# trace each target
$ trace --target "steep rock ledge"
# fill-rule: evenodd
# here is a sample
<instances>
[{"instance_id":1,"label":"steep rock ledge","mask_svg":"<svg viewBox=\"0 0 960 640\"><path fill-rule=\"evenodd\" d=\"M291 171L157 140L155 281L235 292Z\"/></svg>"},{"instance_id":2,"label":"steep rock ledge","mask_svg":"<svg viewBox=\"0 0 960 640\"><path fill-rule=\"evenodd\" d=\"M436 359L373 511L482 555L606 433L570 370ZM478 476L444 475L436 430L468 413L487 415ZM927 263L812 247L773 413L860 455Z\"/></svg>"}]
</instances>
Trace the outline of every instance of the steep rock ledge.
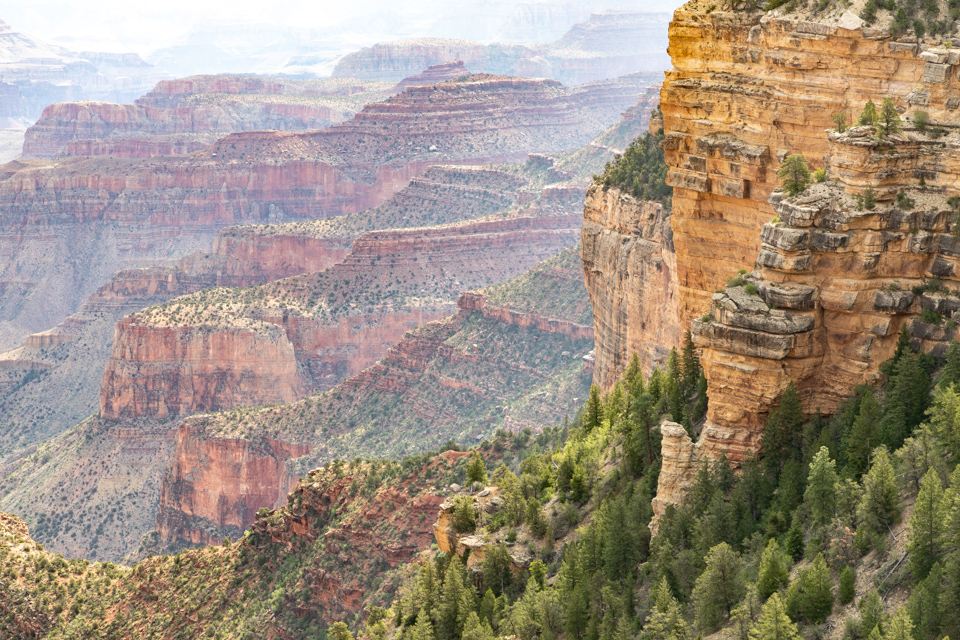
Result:
<instances>
[{"instance_id":1,"label":"steep rock ledge","mask_svg":"<svg viewBox=\"0 0 960 640\"><path fill-rule=\"evenodd\" d=\"M677 257L681 319L701 348L711 405L697 448L709 460L724 452L734 463L758 449L763 423L790 379L796 382L806 409L830 413L856 383L877 381L879 365L892 354L899 330L906 322L918 345L942 352L953 331L916 318L923 307L948 316L955 312L956 276L950 205L960 167L954 128L959 119L956 74L960 51L943 49L923 51L917 45L894 42L881 29L849 29L776 16L720 10L705 13L692 3L677 11L670 32L673 63L662 90L668 182L674 189L672 224ZM828 134L835 112L855 116L867 101L891 97L906 120L905 132L879 141L868 127ZM814 168L826 168L830 183L813 186L796 198L784 198L775 174L786 154L802 153ZM921 109L945 135L937 138L912 129L911 119ZM664 469L671 478L683 457L664 448ZM877 196L877 206L863 205L869 189ZM723 285L742 268L740 281ZM932 275L942 279L941 283L923 285Z\"/></svg>"},{"instance_id":2,"label":"steep rock ledge","mask_svg":"<svg viewBox=\"0 0 960 640\"><path fill-rule=\"evenodd\" d=\"M665 360L671 347L680 345L681 327L678 307L677 270L669 213L658 203L640 201L613 188L606 189L594 184L588 192L584 206L584 221L581 233L581 249L586 285L590 296L596 336L594 381L603 388L609 389L623 372L634 352L648 368Z\"/></svg>"}]
</instances>

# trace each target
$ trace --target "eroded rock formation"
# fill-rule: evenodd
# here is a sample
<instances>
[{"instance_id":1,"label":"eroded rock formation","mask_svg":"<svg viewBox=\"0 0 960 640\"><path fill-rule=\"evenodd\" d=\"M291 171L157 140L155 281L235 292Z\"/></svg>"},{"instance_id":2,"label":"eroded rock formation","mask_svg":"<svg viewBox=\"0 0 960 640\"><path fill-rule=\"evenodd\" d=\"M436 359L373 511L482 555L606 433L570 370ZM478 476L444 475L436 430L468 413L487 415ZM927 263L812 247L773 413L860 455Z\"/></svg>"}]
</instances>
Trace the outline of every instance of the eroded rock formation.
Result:
<instances>
[{"instance_id":1,"label":"eroded rock formation","mask_svg":"<svg viewBox=\"0 0 960 640\"><path fill-rule=\"evenodd\" d=\"M668 181L674 188L672 217L682 324L691 323L709 384L710 410L697 446L708 459L722 452L735 462L758 449L763 423L790 379L796 382L806 409L830 413L856 383L877 381L880 364L892 355L900 328L906 323L918 345L940 353L954 333L939 320L954 313L956 243L951 233L956 215L948 201L960 170L952 128L957 121L956 72L960 51L894 42L884 30L864 28L854 18L832 25L726 9L709 13L692 2L674 14L670 51L674 64L662 90ZM905 132L886 135L872 127L855 127L843 133L830 130L835 112L854 117L868 100L880 101L889 96L906 119ZM828 180L791 199L780 192L776 173L787 154L803 154L814 169L825 168ZM919 132L911 122L918 111L928 112L934 128ZM664 471L683 463L664 448ZM927 308L926 323L917 316Z\"/></svg>"},{"instance_id":2,"label":"eroded rock formation","mask_svg":"<svg viewBox=\"0 0 960 640\"><path fill-rule=\"evenodd\" d=\"M663 363L672 347L680 345L681 331L677 277L677 259L673 245L669 214L660 203L641 201L616 189L593 185L588 192L584 207L584 223L581 235L581 247L586 285L591 297L596 336L594 381L603 388L609 390L621 374L635 352L647 368Z\"/></svg>"},{"instance_id":3,"label":"eroded rock formation","mask_svg":"<svg viewBox=\"0 0 960 640\"><path fill-rule=\"evenodd\" d=\"M316 133L248 132L231 134L205 150L186 157L133 159L111 158L65 159L55 163L34 160L4 164L0 180L0 345L11 348L28 334L51 327L75 311L85 298L122 267L145 266L207 248L220 227L246 222L276 222L323 217L362 210L381 203L429 166L454 162L473 164L526 160L528 153L580 147L617 119L622 109L634 102L644 79L636 77L570 89L551 81L473 76L461 81L412 88L385 102L367 106L351 120Z\"/></svg>"}]
</instances>

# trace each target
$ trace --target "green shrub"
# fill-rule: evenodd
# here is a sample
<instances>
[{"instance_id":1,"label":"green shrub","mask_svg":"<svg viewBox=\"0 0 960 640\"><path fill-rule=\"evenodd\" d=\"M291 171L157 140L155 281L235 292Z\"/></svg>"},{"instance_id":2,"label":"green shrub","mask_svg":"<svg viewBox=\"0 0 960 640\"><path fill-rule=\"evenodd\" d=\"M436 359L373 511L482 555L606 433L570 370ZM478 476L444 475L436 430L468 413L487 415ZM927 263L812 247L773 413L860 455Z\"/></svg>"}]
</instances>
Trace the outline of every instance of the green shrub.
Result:
<instances>
[{"instance_id":1,"label":"green shrub","mask_svg":"<svg viewBox=\"0 0 960 640\"><path fill-rule=\"evenodd\" d=\"M925 132L929 123L929 115L927 112L918 110L914 112L913 122L916 129L921 133Z\"/></svg>"},{"instance_id":2,"label":"green shrub","mask_svg":"<svg viewBox=\"0 0 960 640\"><path fill-rule=\"evenodd\" d=\"M646 133L632 141L622 155L616 155L613 160L607 163L603 174L596 179L605 187L618 188L641 200L656 201L668 206L672 195L672 189L666 185L667 168L664 157L664 152L660 145L663 140L662 131L655 135Z\"/></svg>"},{"instance_id":3,"label":"green shrub","mask_svg":"<svg viewBox=\"0 0 960 640\"><path fill-rule=\"evenodd\" d=\"M897 206L904 211L908 211L913 209L915 205L914 200L908 197L905 192L902 191L897 194Z\"/></svg>"},{"instance_id":4,"label":"green shrub","mask_svg":"<svg viewBox=\"0 0 960 640\"><path fill-rule=\"evenodd\" d=\"M744 287L745 292L751 295L759 295L757 287L752 283L747 283Z\"/></svg>"},{"instance_id":5,"label":"green shrub","mask_svg":"<svg viewBox=\"0 0 960 640\"><path fill-rule=\"evenodd\" d=\"M921 311L920 318L921 322L928 324L938 325L942 323L943 317L939 313L934 310L925 308Z\"/></svg>"},{"instance_id":6,"label":"green shrub","mask_svg":"<svg viewBox=\"0 0 960 640\"><path fill-rule=\"evenodd\" d=\"M827 172L825 168L821 168L813 171L813 178L814 182L819 183L824 183L827 179Z\"/></svg>"}]
</instances>

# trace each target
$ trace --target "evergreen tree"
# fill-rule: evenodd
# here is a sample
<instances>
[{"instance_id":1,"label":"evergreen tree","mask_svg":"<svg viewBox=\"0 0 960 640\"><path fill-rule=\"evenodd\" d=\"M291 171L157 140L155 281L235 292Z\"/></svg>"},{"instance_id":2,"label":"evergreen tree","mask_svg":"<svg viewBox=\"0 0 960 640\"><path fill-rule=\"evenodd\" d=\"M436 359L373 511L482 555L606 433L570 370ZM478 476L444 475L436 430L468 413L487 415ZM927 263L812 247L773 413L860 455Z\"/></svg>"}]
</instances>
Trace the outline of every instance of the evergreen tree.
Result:
<instances>
[{"instance_id":1,"label":"evergreen tree","mask_svg":"<svg viewBox=\"0 0 960 640\"><path fill-rule=\"evenodd\" d=\"M482 564L483 586L493 590L494 595L502 594L507 587L511 584L512 578L510 567L512 561L506 546L502 542L498 545L493 545L486 547Z\"/></svg>"},{"instance_id":2,"label":"evergreen tree","mask_svg":"<svg viewBox=\"0 0 960 640\"><path fill-rule=\"evenodd\" d=\"M705 559L706 567L696 580L692 595L698 626L703 630L711 632L717 629L729 616L732 609L744 596L746 589L742 574L742 562L738 554L725 542L711 548Z\"/></svg>"},{"instance_id":3,"label":"evergreen tree","mask_svg":"<svg viewBox=\"0 0 960 640\"><path fill-rule=\"evenodd\" d=\"M479 613L481 618L493 627L495 623L494 616L496 601L496 597L491 589L487 587L480 605Z\"/></svg>"},{"instance_id":4,"label":"evergreen tree","mask_svg":"<svg viewBox=\"0 0 960 640\"><path fill-rule=\"evenodd\" d=\"M433 626L429 615L426 609L422 609L418 615L416 622L411 631L410 636L410 640L435 640L435 636Z\"/></svg>"},{"instance_id":5,"label":"evergreen tree","mask_svg":"<svg viewBox=\"0 0 960 640\"><path fill-rule=\"evenodd\" d=\"M945 551L946 535L946 523L948 515L947 504L939 474L932 468L927 472L922 481L914 512L910 519L911 534L907 548L910 555L910 568L916 580L925 578L933 565L941 561Z\"/></svg>"},{"instance_id":6,"label":"evergreen tree","mask_svg":"<svg viewBox=\"0 0 960 640\"><path fill-rule=\"evenodd\" d=\"M839 579L838 600L841 605L846 605L853 601L855 594L855 584L856 576L851 566L847 566L841 571Z\"/></svg>"},{"instance_id":7,"label":"evergreen tree","mask_svg":"<svg viewBox=\"0 0 960 640\"><path fill-rule=\"evenodd\" d=\"M696 422L702 419L706 414L708 407L708 394L707 396L708 385L707 380L702 371L698 377L696 390L697 396L697 400L692 413L692 420Z\"/></svg>"},{"instance_id":8,"label":"evergreen tree","mask_svg":"<svg viewBox=\"0 0 960 640\"><path fill-rule=\"evenodd\" d=\"M763 453L765 464L775 479L779 479L780 474L787 461L798 459L802 448L802 426L805 421L805 417L802 411L799 395L792 380L782 395L778 409L770 414L767 420L761 440L761 449Z\"/></svg>"},{"instance_id":9,"label":"evergreen tree","mask_svg":"<svg viewBox=\"0 0 960 640\"><path fill-rule=\"evenodd\" d=\"M831 523L836 513L836 487L839 480L835 470L835 462L830 459L829 452L826 447L821 447L811 463L804 498L804 504L811 517L811 524L815 527L823 526Z\"/></svg>"},{"instance_id":10,"label":"evergreen tree","mask_svg":"<svg viewBox=\"0 0 960 640\"><path fill-rule=\"evenodd\" d=\"M679 603L673 595L666 578L661 578L653 592L653 606L646 620L644 627L645 637L651 640L686 640L688 636L687 626Z\"/></svg>"},{"instance_id":11,"label":"evergreen tree","mask_svg":"<svg viewBox=\"0 0 960 640\"><path fill-rule=\"evenodd\" d=\"M882 138L902 131L902 121L891 98L884 98L879 115L875 121L878 137Z\"/></svg>"},{"instance_id":12,"label":"evergreen tree","mask_svg":"<svg viewBox=\"0 0 960 640\"><path fill-rule=\"evenodd\" d=\"M899 518L899 500L895 473L885 448L879 446L874 452L872 465L863 482L863 496L858 507L857 513L860 524L857 530L857 540L862 550L868 549L880 542Z\"/></svg>"},{"instance_id":13,"label":"evergreen tree","mask_svg":"<svg viewBox=\"0 0 960 640\"><path fill-rule=\"evenodd\" d=\"M896 452L897 466L904 480L904 484L911 492L919 493L922 478L933 468L943 478L947 477L947 453L930 425L922 424L912 437L906 439L901 449Z\"/></svg>"},{"instance_id":14,"label":"evergreen tree","mask_svg":"<svg viewBox=\"0 0 960 640\"><path fill-rule=\"evenodd\" d=\"M880 371L889 378L893 373L895 367L899 362L903 355L914 352L911 346L911 337L907 327L907 323L902 323L894 353L891 359L882 363Z\"/></svg>"},{"instance_id":15,"label":"evergreen tree","mask_svg":"<svg viewBox=\"0 0 960 640\"><path fill-rule=\"evenodd\" d=\"M631 396L636 396L643 392L643 382L642 365L637 352L633 352L632 356L629 364L623 375L623 381Z\"/></svg>"},{"instance_id":16,"label":"evergreen tree","mask_svg":"<svg viewBox=\"0 0 960 640\"><path fill-rule=\"evenodd\" d=\"M761 600L765 601L774 593L781 589L785 589L789 584L789 575L786 558L780 548L775 538L770 538L761 558L757 583L757 593Z\"/></svg>"},{"instance_id":17,"label":"evergreen tree","mask_svg":"<svg viewBox=\"0 0 960 640\"><path fill-rule=\"evenodd\" d=\"M956 341L951 341L945 356L946 360L937 382L937 387L946 387L951 385L960 384L960 344Z\"/></svg>"},{"instance_id":18,"label":"evergreen tree","mask_svg":"<svg viewBox=\"0 0 960 640\"><path fill-rule=\"evenodd\" d=\"M697 382L701 374L701 370L699 360L697 356L690 331L686 331L682 351L682 361L683 385L685 393L689 395L696 389Z\"/></svg>"},{"instance_id":19,"label":"evergreen tree","mask_svg":"<svg viewBox=\"0 0 960 640\"><path fill-rule=\"evenodd\" d=\"M482 622L476 612L471 611L466 619L461 640L493 640L495 636L491 626L485 621Z\"/></svg>"},{"instance_id":20,"label":"evergreen tree","mask_svg":"<svg viewBox=\"0 0 960 640\"><path fill-rule=\"evenodd\" d=\"M918 582L910 595L906 608L911 620L917 640L936 640L942 637L941 629L944 618L940 595L944 591L943 576L944 572L939 562L931 567L926 577Z\"/></svg>"},{"instance_id":21,"label":"evergreen tree","mask_svg":"<svg viewBox=\"0 0 960 640\"><path fill-rule=\"evenodd\" d=\"M913 640L913 632L912 623L905 608L901 608L894 616L883 636L883 640Z\"/></svg>"},{"instance_id":22,"label":"evergreen tree","mask_svg":"<svg viewBox=\"0 0 960 640\"><path fill-rule=\"evenodd\" d=\"M793 197L805 190L810 181L810 172L806 160L802 154L791 154L786 157L777 173L777 177L782 180L783 188L786 192L788 196Z\"/></svg>"},{"instance_id":23,"label":"evergreen tree","mask_svg":"<svg viewBox=\"0 0 960 640\"><path fill-rule=\"evenodd\" d=\"M859 412L850 431L849 436L843 444L848 472L856 478L865 472L869 466L871 451L878 445L876 433L881 416L880 407L875 398L872 390L867 390L860 404Z\"/></svg>"},{"instance_id":24,"label":"evergreen tree","mask_svg":"<svg viewBox=\"0 0 960 640\"><path fill-rule=\"evenodd\" d=\"M584 427L584 431L588 433L601 425L602 417L603 413L599 387L592 385L590 389L590 393L585 410L583 423Z\"/></svg>"},{"instance_id":25,"label":"evergreen tree","mask_svg":"<svg viewBox=\"0 0 960 640\"><path fill-rule=\"evenodd\" d=\"M834 597L830 571L822 554L818 554L811 568L804 571L800 580L801 584L803 614L806 619L815 624L820 624L829 616L833 609Z\"/></svg>"},{"instance_id":26,"label":"evergreen tree","mask_svg":"<svg viewBox=\"0 0 960 640\"><path fill-rule=\"evenodd\" d=\"M329 640L354 640L353 636L344 622L339 621L334 623L331 626L328 633Z\"/></svg>"},{"instance_id":27,"label":"evergreen tree","mask_svg":"<svg viewBox=\"0 0 960 640\"><path fill-rule=\"evenodd\" d=\"M933 392L932 403L929 412L931 425L938 436L955 458L960 457L960 391L960 386L956 387L952 386L937 387Z\"/></svg>"},{"instance_id":28,"label":"evergreen tree","mask_svg":"<svg viewBox=\"0 0 960 640\"><path fill-rule=\"evenodd\" d=\"M919 356L911 351L907 351L898 361L894 367L892 376L888 385L883 418L880 425L879 439L892 450L899 448L903 441L924 418L928 403L930 382L927 373L921 365Z\"/></svg>"},{"instance_id":29,"label":"evergreen tree","mask_svg":"<svg viewBox=\"0 0 960 640\"><path fill-rule=\"evenodd\" d=\"M450 560L447 567L436 612L436 636L438 640L454 640L458 638L463 629L461 625L460 607L465 587L465 573L458 557L454 555Z\"/></svg>"},{"instance_id":30,"label":"evergreen tree","mask_svg":"<svg viewBox=\"0 0 960 640\"><path fill-rule=\"evenodd\" d=\"M758 622L751 631L750 636L751 640L800 640L799 632L796 626L787 615L785 607L778 594L774 593L763 606Z\"/></svg>"},{"instance_id":31,"label":"evergreen tree","mask_svg":"<svg viewBox=\"0 0 960 640\"><path fill-rule=\"evenodd\" d=\"M939 609L941 613L941 633L952 638L960 637L960 554L953 553L949 555L943 572L943 581L939 593Z\"/></svg>"},{"instance_id":32,"label":"evergreen tree","mask_svg":"<svg viewBox=\"0 0 960 640\"><path fill-rule=\"evenodd\" d=\"M488 478L485 463L479 451L475 449L466 468L467 483L479 482L484 485L488 482Z\"/></svg>"},{"instance_id":33,"label":"evergreen tree","mask_svg":"<svg viewBox=\"0 0 960 640\"><path fill-rule=\"evenodd\" d=\"M886 624L885 616L882 599L876 589L871 589L861 601L860 606L861 611L858 624L860 637L867 637L876 631L879 636L883 634Z\"/></svg>"},{"instance_id":34,"label":"evergreen tree","mask_svg":"<svg viewBox=\"0 0 960 640\"><path fill-rule=\"evenodd\" d=\"M878 118L875 105L872 100L868 100L858 119L858 126L873 126Z\"/></svg>"}]
</instances>

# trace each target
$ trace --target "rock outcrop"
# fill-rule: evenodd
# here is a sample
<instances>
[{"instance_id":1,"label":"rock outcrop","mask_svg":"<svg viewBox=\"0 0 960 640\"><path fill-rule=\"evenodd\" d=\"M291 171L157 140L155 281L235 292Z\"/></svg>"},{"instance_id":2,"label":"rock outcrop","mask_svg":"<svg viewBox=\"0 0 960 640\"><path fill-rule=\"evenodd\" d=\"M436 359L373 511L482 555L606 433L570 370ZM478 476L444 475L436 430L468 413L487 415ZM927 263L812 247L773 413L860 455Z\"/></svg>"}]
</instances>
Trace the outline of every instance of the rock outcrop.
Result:
<instances>
[{"instance_id":1,"label":"rock outcrop","mask_svg":"<svg viewBox=\"0 0 960 640\"><path fill-rule=\"evenodd\" d=\"M953 128L958 120L952 79L960 52L893 41L887 32L844 20L836 25L744 11L708 11L692 2L674 14L670 50L674 65L662 89L668 183L674 187L672 219L682 326L690 325L708 378L709 412L697 447L708 460L722 452L735 463L758 449L763 423L789 381L795 381L806 409L830 413L857 383L878 381L880 364L892 355L900 328L906 324L918 345L941 354L954 335L941 321L954 313L953 294L960 286L955 274L954 208L948 203L960 171ZM905 131L886 136L870 127L855 127L843 133L832 131L834 114L857 115L866 101L890 97L906 119ZM789 199L780 191L776 173L787 154L803 154L814 169L824 168L828 179ZM918 112L928 112L932 128L921 131L910 125ZM663 470L672 476L671 466L686 464L665 450Z\"/></svg>"},{"instance_id":2,"label":"rock outcrop","mask_svg":"<svg viewBox=\"0 0 960 640\"><path fill-rule=\"evenodd\" d=\"M334 77L397 81L428 67L458 60L475 72L526 77L543 77L556 79L566 84L579 84L616 77L635 72L659 72L670 65L663 51L666 44L663 33L670 16L663 13L606 12L592 15L587 21L576 24L560 40L547 44L483 44L471 41L434 38L423 38L381 43L344 56L333 70Z\"/></svg>"},{"instance_id":3,"label":"rock outcrop","mask_svg":"<svg viewBox=\"0 0 960 640\"><path fill-rule=\"evenodd\" d=\"M143 157L186 154L202 149L230 132L264 129L299 131L322 129L353 117L364 105L387 98L391 92L389 84L346 79L332 80L294 80L248 76L194 76L161 82L148 93L131 104L118 104L103 102L77 102L52 104L44 109L38 121L26 131L23 149L23 158L51 158L56 156L105 155L120 157Z\"/></svg>"},{"instance_id":4,"label":"rock outcrop","mask_svg":"<svg viewBox=\"0 0 960 640\"><path fill-rule=\"evenodd\" d=\"M84 299L121 268L149 265L207 248L220 227L247 222L276 222L327 217L376 206L430 166L440 164L524 161L529 153L580 147L618 118L623 108L633 103L644 81L637 77L568 89L552 81L474 76L459 81L411 88L385 102L369 105L349 121L315 133L247 132L231 134L200 153L175 158L71 158L54 163L35 160L6 164L0 174L0 346L11 348L28 334L51 327L75 311Z\"/></svg>"},{"instance_id":5,"label":"rock outcrop","mask_svg":"<svg viewBox=\"0 0 960 640\"><path fill-rule=\"evenodd\" d=\"M670 215L660 203L641 201L616 189L593 185L588 192L584 207L584 223L581 235L581 247L586 285L591 297L596 337L594 381L602 388L609 389L619 379L634 353L638 354L647 369L664 362L672 347L679 346L681 337L677 275L677 257L674 250Z\"/></svg>"},{"instance_id":6,"label":"rock outcrop","mask_svg":"<svg viewBox=\"0 0 960 640\"><path fill-rule=\"evenodd\" d=\"M223 439L207 437L199 426L189 421L179 427L176 442L176 454L161 491L157 530L163 540L175 540L196 544L215 544L227 536L236 539L255 521L257 511L262 508L271 509L282 503L299 480L285 465L286 460L304 455L310 451L310 446L290 444L268 438L256 442L238 439Z\"/></svg>"}]
</instances>

